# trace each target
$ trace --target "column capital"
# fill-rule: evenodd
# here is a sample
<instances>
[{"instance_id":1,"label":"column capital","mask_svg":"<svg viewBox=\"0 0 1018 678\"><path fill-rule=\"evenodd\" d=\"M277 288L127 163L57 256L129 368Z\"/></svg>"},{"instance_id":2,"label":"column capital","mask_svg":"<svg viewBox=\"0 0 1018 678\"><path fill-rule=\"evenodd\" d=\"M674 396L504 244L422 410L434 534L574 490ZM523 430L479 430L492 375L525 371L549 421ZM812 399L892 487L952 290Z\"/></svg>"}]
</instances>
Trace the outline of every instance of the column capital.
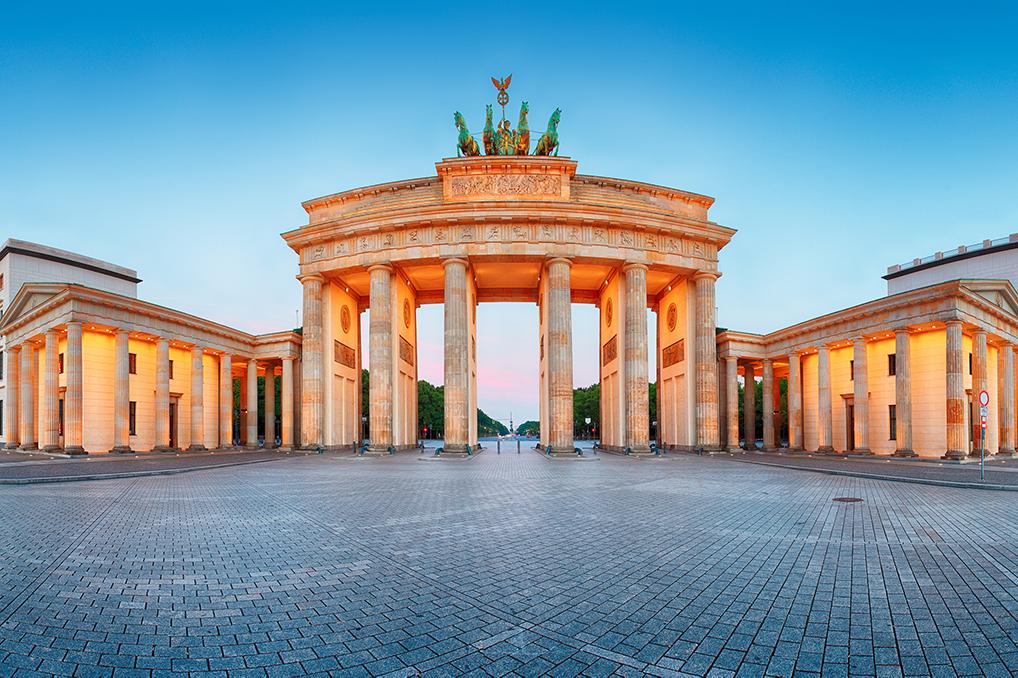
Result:
<instances>
[{"instance_id":1,"label":"column capital","mask_svg":"<svg viewBox=\"0 0 1018 678\"><path fill-rule=\"evenodd\" d=\"M367 268L368 272L371 273L377 270L383 270L391 273L395 270L391 264L375 264Z\"/></svg>"},{"instance_id":2,"label":"column capital","mask_svg":"<svg viewBox=\"0 0 1018 678\"><path fill-rule=\"evenodd\" d=\"M316 273L312 273L310 274L303 274L296 276L296 279L301 282L305 286L312 282L323 283L325 279L323 275Z\"/></svg>"},{"instance_id":3,"label":"column capital","mask_svg":"<svg viewBox=\"0 0 1018 678\"><path fill-rule=\"evenodd\" d=\"M82 321L71 320L65 322L65 326L68 327L74 326L81 327L82 325Z\"/></svg>"},{"instance_id":4,"label":"column capital","mask_svg":"<svg viewBox=\"0 0 1018 678\"><path fill-rule=\"evenodd\" d=\"M547 259L545 263L549 266L556 263L561 263L571 267L573 262L570 258L564 257L552 257Z\"/></svg>"},{"instance_id":5,"label":"column capital","mask_svg":"<svg viewBox=\"0 0 1018 678\"><path fill-rule=\"evenodd\" d=\"M645 271L649 270L648 265L640 262L625 262L622 267L622 271L625 272L631 270L641 270Z\"/></svg>"},{"instance_id":6,"label":"column capital","mask_svg":"<svg viewBox=\"0 0 1018 678\"><path fill-rule=\"evenodd\" d=\"M950 327L954 326L963 327L964 323L962 320L952 319L954 320L949 320L945 322L945 326Z\"/></svg>"},{"instance_id":7,"label":"column capital","mask_svg":"<svg viewBox=\"0 0 1018 678\"><path fill-rule=\"evenodd\" d=\"M115 335L119 336L123 335L129 338L130 332L129 330L120 328L115 329Z\"/></svg>"},{"instance_id":8,"label":"column capital","mask_svg":"<svg viewBox=\"0 0 1018 678\"><path fill-rule=\"evenodd\" d=\"M452 257L443 258L442 261L443 268L453 264L461 264L465 267L469 267L470 263L468 259L464 257L450 256Z\"/></svg>"},{"instance_id":9,"label":"column capital","mask_svg":"<svg viewBox=\"0 0 1018 678\"><path fill-rule=\"evenodd\" d=\"M764 367L771 366L773 365L773 359L771 358L762 358L761 360Z\"/></svg>"},{"instance_id":10,"label":"column capital","mask_svg":"<svg viewBox=\"0 0 1018 678\"><path fill-rule=\"evenodd\" d=\"M972 333L974 337L979 337L981 334L984 338L988 335L987 331L981 328L977 328L977 329L972 332L974 333Z\"/></svg>"},{"instance_id":11,"label":"column capital","mask_svg":"<svg viewBox=\"0 0 1018 678\"><path fill-rule=\"evenodd\" d=\"M692 276L693 280L708 279L716 280L720 278L722 274L716 271L712 271L698 270Z\"/></svg>"}]
</instances>

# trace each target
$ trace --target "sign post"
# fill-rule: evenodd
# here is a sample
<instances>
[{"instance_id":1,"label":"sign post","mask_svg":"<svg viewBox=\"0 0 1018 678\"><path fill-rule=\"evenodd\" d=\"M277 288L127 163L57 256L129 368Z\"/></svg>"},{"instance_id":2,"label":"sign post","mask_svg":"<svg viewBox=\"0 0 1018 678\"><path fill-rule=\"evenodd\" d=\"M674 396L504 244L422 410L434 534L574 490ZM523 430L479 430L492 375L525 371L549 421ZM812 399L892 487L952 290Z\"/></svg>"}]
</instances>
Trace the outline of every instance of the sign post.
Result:
<instances>
[{"instance_id":1,"label":"sign post","mask_svg":"<svg viewBox=\"0 0 1018 678\"><path fill-rule=\"evenodd\" d=\"M985 482L985 444L988 412L988 408L990 400L987 390L981 390L979 394L980 414L980 426L981 430L980 437L980 480Z\"/></svg>"}]
</instances>

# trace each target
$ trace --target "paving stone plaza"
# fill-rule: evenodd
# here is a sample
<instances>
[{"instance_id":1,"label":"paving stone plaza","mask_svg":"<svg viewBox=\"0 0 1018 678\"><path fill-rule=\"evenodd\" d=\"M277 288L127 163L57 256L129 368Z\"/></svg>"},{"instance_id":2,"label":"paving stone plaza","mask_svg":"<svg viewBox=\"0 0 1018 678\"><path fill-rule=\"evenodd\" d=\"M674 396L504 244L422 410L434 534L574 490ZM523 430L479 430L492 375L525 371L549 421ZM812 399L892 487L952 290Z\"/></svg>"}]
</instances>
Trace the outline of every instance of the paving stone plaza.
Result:
<instances>
[{"instance_id":1,"label":"paving stone plaza","mask_svg":"<svg viewBox=\"0 0 1018 678\"><path fill-rule=\"evenodd\" d=\"M1018 539L1013 492L959 489L827 475L691 456L639 461L605 454L592 462L550 461L527 449L521 455L485 452L472 461L421 462L411 454L367 461L325 454L168 476L0 487L0 675L177 675L187 672L237 676L322 675L1010 675L1018 665Z\"/></svg>"}]
</instances>

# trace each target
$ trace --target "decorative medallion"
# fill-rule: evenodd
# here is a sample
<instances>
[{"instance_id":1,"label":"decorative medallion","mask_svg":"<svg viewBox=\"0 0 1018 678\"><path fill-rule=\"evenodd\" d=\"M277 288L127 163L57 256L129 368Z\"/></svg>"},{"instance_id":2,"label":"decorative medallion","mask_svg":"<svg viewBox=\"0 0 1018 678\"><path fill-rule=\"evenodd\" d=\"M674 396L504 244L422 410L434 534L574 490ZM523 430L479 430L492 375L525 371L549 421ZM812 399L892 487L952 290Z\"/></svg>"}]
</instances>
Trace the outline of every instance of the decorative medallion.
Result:
<instances>
[{"instance_id":1,"label":"decorative medallion","mask_svg":"<svg viewBox=\"0 0 1018 678\"><path fill-rule=\"evenodd\" d=\"M677 323L677 309L675 304L671 303L668 308L667 313L667 325L669 332L674 331Z\"/></svg>"},{"instance_id":2,"label":"decorative medallion","mask_svg":"<svg viewBox=\"0 0 1018 678\"><path fill-rule=\"evenodd\" d=\"M611 328L613 317L613 303L610 297L607 301L605 310L606 326Z\"/></svg>"},{"instance_id":3,"label":"decorative medallion","mask_svg":"<svg viewBox=\"0 0 1018 678\"><path fill-rule=\"evenodd\" d=\"M340 317L342 330L345 334L349 332L351 323L351 319L350 310L348 306L344 304L341 309Z\"/></svg>"},{"instance_id":4,"label":"decorative medallion","mask_svg":"<svg viewBox=\"0 0 1018 678\"><path fill-rule=\"evenodd\" d=\"M410 305L408 300L404 300L403 311L403 318L405 326L408 328L410 327L411 315L411 310Z\"/></svg>"}]
</instances>

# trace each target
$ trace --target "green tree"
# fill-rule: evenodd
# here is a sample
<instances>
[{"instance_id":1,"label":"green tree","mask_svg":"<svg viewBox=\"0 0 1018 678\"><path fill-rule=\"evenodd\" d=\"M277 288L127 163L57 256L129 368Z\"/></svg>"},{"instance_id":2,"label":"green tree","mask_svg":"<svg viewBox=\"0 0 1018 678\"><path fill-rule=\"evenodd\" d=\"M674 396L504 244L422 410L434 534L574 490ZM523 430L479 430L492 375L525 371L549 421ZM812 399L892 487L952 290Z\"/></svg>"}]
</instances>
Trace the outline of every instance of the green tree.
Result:
<instances>
[{"instance_id":1,"label":"green tree","mask_svg":"<svg viewBox=\"0 0 1018 678\"><path fill-rule=\"evenodd\" d=\"M540 425L538 421L529 420L522 423L518 426L516 431L518 435L532 437L537 437L540 433Z\"/></svg>"},{"instance_id":2,"label":"green tree","mask_svg":"<svg viewBox=\"0 0 1018 678\"><path fill-rule=\"evenodd\" d=\"M418 425L423 435L430 438L442 436L444 429L444 388L435 386L424 380L418 380ZM425 427L429 430L424 434Z\"/></svg>"}]
</instances>

